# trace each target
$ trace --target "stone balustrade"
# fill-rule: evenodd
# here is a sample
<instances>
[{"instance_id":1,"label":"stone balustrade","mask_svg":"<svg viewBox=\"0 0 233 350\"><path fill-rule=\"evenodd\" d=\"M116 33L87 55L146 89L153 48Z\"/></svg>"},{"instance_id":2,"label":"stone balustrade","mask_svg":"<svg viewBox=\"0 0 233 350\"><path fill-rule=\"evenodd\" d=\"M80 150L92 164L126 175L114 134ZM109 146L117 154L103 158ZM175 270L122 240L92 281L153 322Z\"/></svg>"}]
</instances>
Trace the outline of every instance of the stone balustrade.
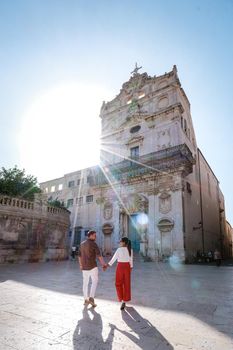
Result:
<instances>
[{"instance_id":1,"label":"stone balustrade","mask_svg":"<svg viewBox=\"0 0 233 350\"><path fill-rule=\"evenodd\" d=\"M70 222L70 212L66 209L53 207L47 203L47 198L42 194L37 194L34 201L23 200L23 199L0 195L0 263L29 262L37 261L60 260L68 258L67 238Z\"/></svg>"},{"instance_id":2,"label":"stone balustrade","mask_svg":"<svg viewBox=\"0 0 233 350\"><path fill-rule=\"evenodd\" d=\"M18 208L23 209L33 210L34 208L34 202L17 198L13 198L8 196L0 195L0 206L5 206L14 207Z\"/></svg>"}]
</instances>

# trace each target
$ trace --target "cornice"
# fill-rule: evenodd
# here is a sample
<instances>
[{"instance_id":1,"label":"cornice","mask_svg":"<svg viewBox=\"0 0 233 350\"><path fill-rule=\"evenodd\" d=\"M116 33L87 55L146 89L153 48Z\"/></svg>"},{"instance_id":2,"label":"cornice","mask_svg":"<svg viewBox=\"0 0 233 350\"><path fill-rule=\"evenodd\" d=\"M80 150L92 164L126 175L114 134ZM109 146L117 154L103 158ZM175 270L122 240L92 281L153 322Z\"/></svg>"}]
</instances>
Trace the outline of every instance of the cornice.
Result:
<instances>
[{"instance_id":1,"label":"cornice","mask_svg":"<svg viewBox=\"0 0 233 350\"><path fill-rule=\"evenodd\" d=\"M181 114L182 112L183 114L184 110L181 103L178 103L171 105L156 112L149 116L145 116L145 121L152 121L156 118L161 115L167 114L173 111L177 108L178 108Z\"/></svg>"},{"instance_id":2,"label":"cornice","mask_svg":"<svg viewBox=\"0 0 233 350\"><path fill-rule=\"evenodd\" d=\"M133 144L134 143L142 143L144 139L145 138L141 135L139 136L135 136L128 140L128 142L124 145L128 146Z\"/></svg>"}]
</instances>

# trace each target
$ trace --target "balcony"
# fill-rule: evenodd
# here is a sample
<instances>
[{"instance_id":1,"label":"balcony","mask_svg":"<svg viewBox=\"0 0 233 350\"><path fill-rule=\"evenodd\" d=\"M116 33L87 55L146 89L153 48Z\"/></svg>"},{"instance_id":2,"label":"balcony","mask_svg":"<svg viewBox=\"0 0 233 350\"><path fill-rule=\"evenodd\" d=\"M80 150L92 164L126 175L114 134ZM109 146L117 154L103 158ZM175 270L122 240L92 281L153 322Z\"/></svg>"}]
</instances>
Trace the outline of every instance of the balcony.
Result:
<instances>
[{"instance_id":1,"label":"balcony","mask_svg":"<svg viewBox=\"0 0 233 350\"><path fill-rule=\"evenodd\" d=\"M145 155L140 157L132 157L115 164L104 166L104 169L108 177L112 180L119 181L151 173L159 173L173 169L178 168L182 166L185 170L187 174L192 173L192 167L195 163L195 160L186 144L176 146L172 147ZM94 186L103 185L109 183L100 167L95 177Z\"/></svg>"}]
</instances>

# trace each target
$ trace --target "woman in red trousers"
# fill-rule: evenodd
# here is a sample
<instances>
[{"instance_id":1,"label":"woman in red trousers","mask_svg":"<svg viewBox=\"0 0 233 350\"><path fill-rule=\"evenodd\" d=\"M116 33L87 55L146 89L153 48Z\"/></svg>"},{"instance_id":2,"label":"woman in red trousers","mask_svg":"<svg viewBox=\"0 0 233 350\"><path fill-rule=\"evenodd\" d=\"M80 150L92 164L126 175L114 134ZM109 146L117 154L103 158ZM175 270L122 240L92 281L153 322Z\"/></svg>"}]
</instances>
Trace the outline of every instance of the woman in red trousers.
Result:
<instances>
[{"instance_id":1,"label":"woman in red trousers","mask_svg":"<svg viewBox=\"0 0 233 350\"><path fill-rule=\"evenodd\" d=\"M112 258L106 266L111 266L117 259L117 263L115 283L118 299L122 303L120 309L124 310L126 303L131 300L131 270L133 267L133 252L131 249L131 241L127 237L123 237L120 242L120 247L116 251Z\"/></svg>"}]
</instances>

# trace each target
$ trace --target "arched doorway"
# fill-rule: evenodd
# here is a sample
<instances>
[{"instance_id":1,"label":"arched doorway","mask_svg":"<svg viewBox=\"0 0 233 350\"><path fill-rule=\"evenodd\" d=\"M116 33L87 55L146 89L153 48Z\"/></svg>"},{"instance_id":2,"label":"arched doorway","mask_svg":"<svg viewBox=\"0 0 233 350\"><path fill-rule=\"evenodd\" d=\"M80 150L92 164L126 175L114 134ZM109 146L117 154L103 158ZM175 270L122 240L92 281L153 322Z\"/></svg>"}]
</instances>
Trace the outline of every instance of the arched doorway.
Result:
<instances>
[{"instance_id":1,"label":"arched doorway","mask_svg":"<svg viewBox=\"0 0 233 350\"><path fill-rule=\"evenodd\" d=\"M147 232L148 226L148 218L147 214L148 210L148 200L145 196L137 194L131 194L124 198L123 201L124 207L121 208L121 213L123 214L122 225L122 236L125 235L131 240L132 248L135 252L140 252L140 244L143 238Z\"/></svg>"}]
</instances>

